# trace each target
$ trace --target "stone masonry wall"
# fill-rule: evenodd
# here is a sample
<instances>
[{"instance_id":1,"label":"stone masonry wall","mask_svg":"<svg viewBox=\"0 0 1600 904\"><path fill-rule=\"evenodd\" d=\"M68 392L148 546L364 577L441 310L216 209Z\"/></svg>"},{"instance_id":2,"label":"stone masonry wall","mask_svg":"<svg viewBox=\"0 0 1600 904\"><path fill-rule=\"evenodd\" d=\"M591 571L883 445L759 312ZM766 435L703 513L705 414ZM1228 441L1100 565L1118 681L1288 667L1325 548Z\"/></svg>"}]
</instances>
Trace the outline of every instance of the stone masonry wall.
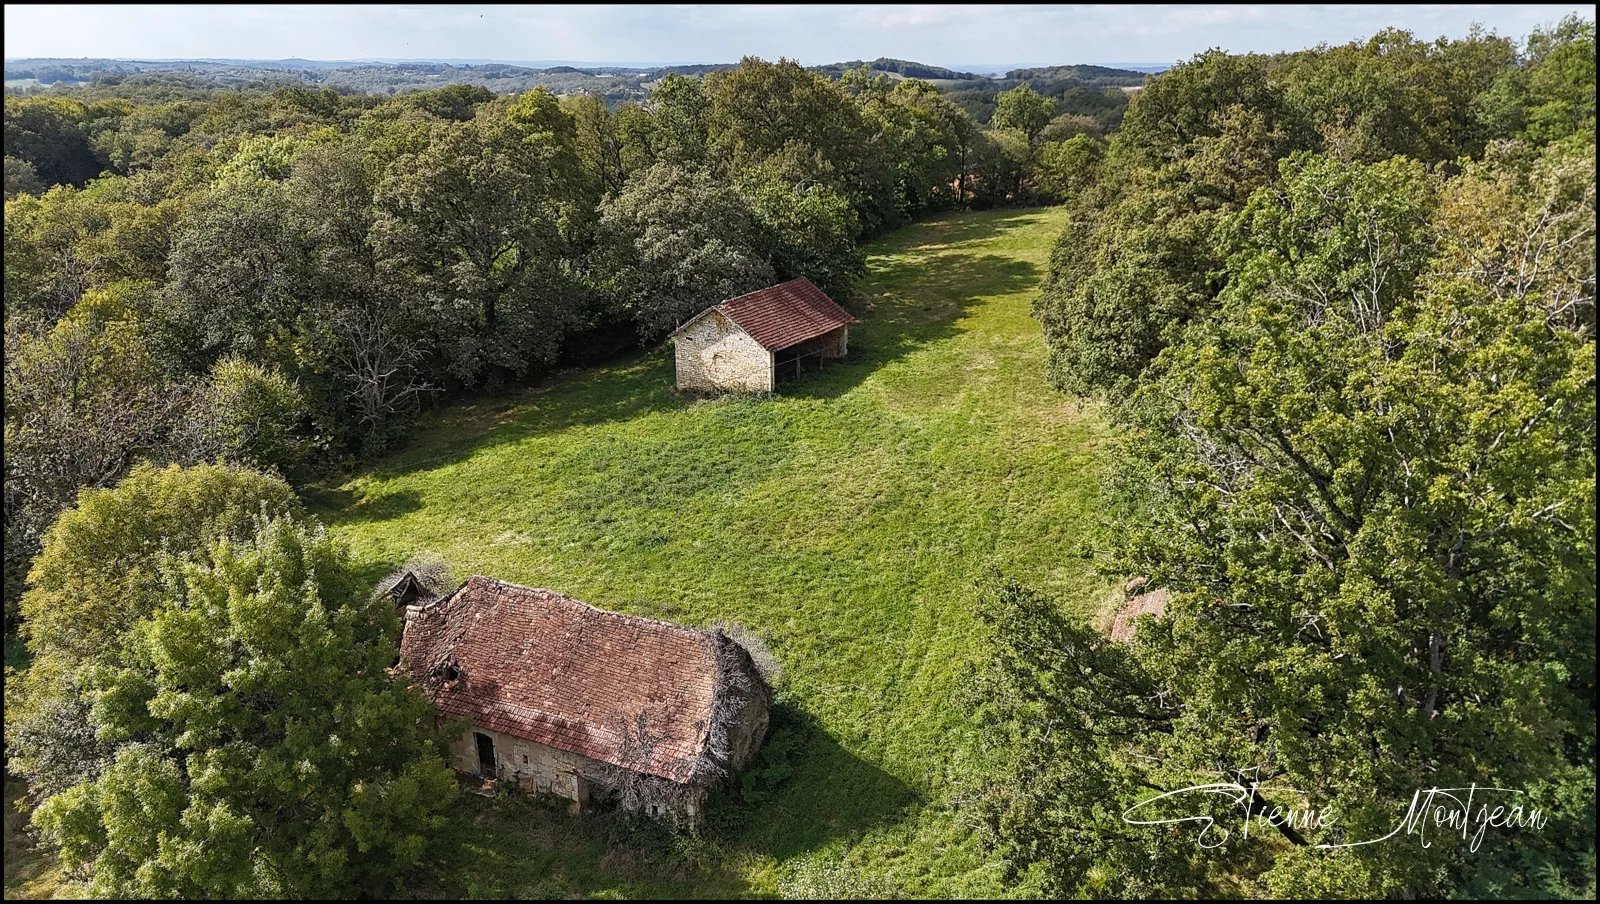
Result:
<instances>
[{"instance_id":1,"label":"stone masonry wall","mask_svg":"<svg viewBox=\"0 0 1600 904\"><path fill-rule=\"evenodd\" d=\"M764 392L773 390L773 355L735 326L722 313L714 311L676 335L676 385L680 389L735 390Z\"/></svg>"},{"instance_id":2,"label":"stone masonry wall","mask_svg":"<svg viewBox=\"0 0 1600 904\"><path fill-rule=\"evenodd\" d=\"M458 771L470 775L482 775L475 734L487 735L494 742L496 779L514 782L522 791L550 793L574 802L574 810L587 809L592 795L621 786L626 780L622 770L608 764L532 741L473 725L451 746L450 765ZM696 821L702 816L703 792L685 788L685 793L675 801L675 813L652 812L653 816L670 815Z\"/></svg>"}]
</instances>

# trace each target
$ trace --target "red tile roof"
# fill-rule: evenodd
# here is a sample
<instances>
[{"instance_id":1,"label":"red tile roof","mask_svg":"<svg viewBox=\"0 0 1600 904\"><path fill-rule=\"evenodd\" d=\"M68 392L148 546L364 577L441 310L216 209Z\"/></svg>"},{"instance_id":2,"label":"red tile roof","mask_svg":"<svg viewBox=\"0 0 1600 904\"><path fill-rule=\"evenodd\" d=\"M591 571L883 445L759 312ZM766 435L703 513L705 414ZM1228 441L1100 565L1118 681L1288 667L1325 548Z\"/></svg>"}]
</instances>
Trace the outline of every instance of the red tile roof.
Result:
<instances>
[{"instance_id":1,"label":"red tile roof","mask_svg":"<svg viewBox=\"0 0 1600 904\"><path fill-rule=\"evenodd\" d=\"M851 315L807 279L802 277L727 300L715 307L769 351L779 351L857 321Z\"/></svg>"},{"instance_id":2,"label":"red tile roof","mask_svg":"<svg viewBox=\"0 0 1600 904\"><path fill-rule=\"evenodd\" d=\"M658 621L601 610L549 590L529 588L475 576L442 601L419 607L406 623L400 650L407 670L445 716L467 718L477 725L625 768L685 783L692 781L706 746L718 686L717 645L712 634Z\"/></svg>"}]
</instances>

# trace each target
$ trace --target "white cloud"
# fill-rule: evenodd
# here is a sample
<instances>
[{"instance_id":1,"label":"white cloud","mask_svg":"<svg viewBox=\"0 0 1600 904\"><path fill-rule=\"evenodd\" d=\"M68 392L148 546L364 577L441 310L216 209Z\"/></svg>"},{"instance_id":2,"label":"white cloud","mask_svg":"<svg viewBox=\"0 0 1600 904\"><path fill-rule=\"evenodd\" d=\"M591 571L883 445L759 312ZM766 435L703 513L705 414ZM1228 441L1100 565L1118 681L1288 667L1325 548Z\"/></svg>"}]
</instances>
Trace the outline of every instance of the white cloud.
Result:
<instances>
[{"instance_id":1,"label":"white cloud","mask_svg":"<svg viewBox=\"0 0 1600 904\"><path fill-rule=\"evenodd\" d=\"M812 64L890 55L939 65L1173 62L1215 45L1239 52L1285 50L1360 39L1388 26L1407 28L1426 38L1464 35L1474 21L1514 38L1572 12L1593 19L1595 7L1551 5L1359 6L1176 5L1137 7L1103 5L1015 6L863 5L845 6L410 6L6 6L5 56L168 58L172 57L353 59L370 57L659 62L732 61L744 54L791 57Z\"/></svg>"}]
</instances>

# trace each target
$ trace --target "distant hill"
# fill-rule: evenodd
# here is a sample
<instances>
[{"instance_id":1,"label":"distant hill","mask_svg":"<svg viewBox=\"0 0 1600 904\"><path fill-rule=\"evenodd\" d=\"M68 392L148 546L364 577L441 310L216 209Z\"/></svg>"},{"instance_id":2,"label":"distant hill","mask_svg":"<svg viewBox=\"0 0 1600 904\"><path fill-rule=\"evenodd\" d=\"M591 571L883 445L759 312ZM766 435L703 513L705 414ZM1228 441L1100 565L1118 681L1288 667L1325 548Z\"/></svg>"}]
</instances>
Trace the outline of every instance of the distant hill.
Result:
<instances>
[{"instance_id":1,"label":"distant hill","mask_svg":"<svg viewBox=\"0 0 1600 904\"><path fill-rule=\"evenodd\" d=\"M1021 81L1072 81L1085 85L1113 87L1136 86L1144 84L1147 72L1092 65L1063 65L1059 66L1017 69L1006 72L1005 79Z\"/></svg>"},{"instance_id":2,"label":"distant hill","mask_svg":"<svg viewBox=\"0 0 1600 904\"><path fill-rule=\"evenodd\" d=\"M646 98L654 82L671 73L698 77L737 65L733 63L700 63L667 65L581 64L564 61L539 61L527 64L489 60L356 60L324 61L293 58L273 60L202 59L18 58L3 63L7 93L32 93L63 88L107 87L122 93L139 88L170 97L175 91L187 96L218 89L287 85L332 89L346 93L395 94L456 84L477 85L499 93L519 93L541 85L558 94L591 93L613 106ZM1057 101L1057 111L1092 118L1098 131L1114 129L1126 104L1126 90L1142 86L1149 76L1146 71L1093 65L1061 65L976 73L883 56L872 61L853 60L808 68L833 78L860 67L896 78L929 79L983 123L991 116L997 93L1025 84Z\"/></svg>"},{"instance_id":3,"label":"distant hill","mask_svg":"<svg viewBox=\"0 0 1600 904\"><path fill-rule=\"evenodd\" d=\"M4 61L4 72L8 90L38 91L49 85L179 85L192 90L290 84L356 93L392 94L456 84L478 85L500 93L518 93L542 85L557 93L595 93L612 103L643 97L649 92L645 85L666 70L614 65L582 68L559 64L541 68L490 61L454 62L427 60L361 61L187 59L183 60L63 59L23 58Z\"/></svg>"},{"instance_id":4,"label":"distant hill","mask_svg":"<svg viewBox=\"0 0 1600 904\"><path fill-rule=\"evenodd\" d=\"M897 74L909 78L917 78L931 80L972 80L986 77L968 72L960 72L941 67L910 61L881 57L870 62L860 60L809 67L813 70L826 73L833 77L837 77L845 71L866 67L873 71Z\"/></svg>"}]
</instances>

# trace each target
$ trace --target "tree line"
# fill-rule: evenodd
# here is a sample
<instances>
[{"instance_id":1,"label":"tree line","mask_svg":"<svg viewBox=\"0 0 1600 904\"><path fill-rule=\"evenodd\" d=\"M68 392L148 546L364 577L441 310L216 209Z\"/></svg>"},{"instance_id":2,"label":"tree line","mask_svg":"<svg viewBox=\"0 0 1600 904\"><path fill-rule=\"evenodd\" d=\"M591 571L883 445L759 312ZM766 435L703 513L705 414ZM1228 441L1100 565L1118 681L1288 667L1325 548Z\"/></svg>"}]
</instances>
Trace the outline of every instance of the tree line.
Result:
<instances>
[{"instance_id":1,"label":"tree line","mask_svg":"<svg viewBox=\"0 0 1600 904\"><path fill-rule=\"evenodd\" d=\"M139 61L95 59L22 59L6 61L7 95L26 96L46 93L84 98L103 96L129 98L144 94L205 92L222 89L327 88L346 94L390 95L435 89L442 84L479 86L503 94L525 92L541 86L558 94L595 94L611 107L647 99L655 82L672 74L700 76L736 67L732 64L697 64L647 68L610 66L531 68L501 63L461 64L419 61L360 64L298 60L266 61ZM1053 99L1059 115L1071 117L1076 127L1102 135L1114 130L1127 105L1128 91L1144 84L1145 72L1097 66L1077 65L1020 69L992 76L961 72L905 60L882 58L807 67L832 80L864 67L872 73L927 80L987 126L999 94L1023 86Z\"/></svg>"},{"instance_id":2,"label":"tree line","mask_svg":"<svg viewBox=\"0 0 1600 904\"><path fill-rule=\"evenodd\" d=\"M1342 897L1593 896L1595 885L1595 31L1575 16L1517 43L1487 34L1430 42L1390 30L1364 42L1273 56L1206 53L1155 79L1135 98L1088 186L1076 195L1035 310L1051 349L1050 376L1064 390L1105 400L1120 430L1099 551L1107 576L1171 592L1163 614L1141 618L1130 641L1119 642L1030 589L997 579L979 606L996 653L972 693L992 742L971 799L1011 878L1052 895ZM1478 786L1464 837L1395 832L1416 792ZM1550 820L1542 830L1488 828L1480 846L1470 842L1487 815L1519 805ZM1163 793L1210 782L1235 786L1236 796L1180 794L1126 814ZM1337 817L1325 825L1287 825L1281 813L1309 808Z\"/></svg>"}]
</instances>

